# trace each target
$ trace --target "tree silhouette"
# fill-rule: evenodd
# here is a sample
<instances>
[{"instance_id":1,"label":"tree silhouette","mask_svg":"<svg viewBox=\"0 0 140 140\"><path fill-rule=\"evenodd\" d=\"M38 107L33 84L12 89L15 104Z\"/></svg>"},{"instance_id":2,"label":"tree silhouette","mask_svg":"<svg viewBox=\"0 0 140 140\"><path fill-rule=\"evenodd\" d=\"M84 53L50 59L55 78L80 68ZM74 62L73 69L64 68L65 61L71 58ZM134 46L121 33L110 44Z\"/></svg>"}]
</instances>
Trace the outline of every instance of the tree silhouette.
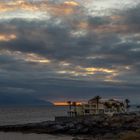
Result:
<instances>
[{"instance_id":1,"label":"tree silhouette","mask_svg":"<svg viewBox=\"0 0 140 140\"><path fill-rule=\"evenodd\" d=\"M101 98L100 96L95 96L94 100L95 99L96 100L97 112L98 114L99 112L99 102Z\"/></svg>"},{"instance_id":2,"label":"tree silhouette","mask_svg":"<svg viewBox=\"0 0 140 140\"><path fill-rule=\"evenodd\" d=\"M140 105L138 105L137 108L140 112Z\"/></svg>"},{"instance_id":3,"label":"tree silhouette","mask_svg":"<svg viewBox=\"0 0 140 140\"><path fill-rule=\"evenodd\" d=\"M77 113L76 110L77 102L72 102L73 108L74 106L74 112L76 117Z\"/></svg>"},{"instance_id":4,"label":"tree silhouette","mask_svg":"<svg viewBox=\"0 0 140 140\"><path fill-rule=\"evenodd\" d=\"M126 107L128 113L128 109L130 108L129 102L130 104L130 100L129 99L125 99Z\"/></svg>"},{"instance_id":5,"label":"tree silhouette","mask_svg":"<svg viewBox=\"0 0 140 140\"><path fill-rule=\"evenodd\" d=\"M71 116L72 103L71 101L67 101L68 106L69 104L69 108L70 116Z\"/></svg>"}]
</instances>

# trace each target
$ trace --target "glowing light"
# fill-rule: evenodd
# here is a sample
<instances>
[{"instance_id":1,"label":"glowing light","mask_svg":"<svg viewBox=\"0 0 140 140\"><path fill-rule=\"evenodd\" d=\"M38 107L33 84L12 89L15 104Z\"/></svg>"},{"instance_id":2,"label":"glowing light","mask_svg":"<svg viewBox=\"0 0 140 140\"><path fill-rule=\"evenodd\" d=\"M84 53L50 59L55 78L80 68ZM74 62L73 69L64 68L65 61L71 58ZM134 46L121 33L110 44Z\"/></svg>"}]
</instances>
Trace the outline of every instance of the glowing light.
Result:
<instances>
[{"instance_id":1,"label":"glowing light","mask_svg":"<svg viewBox=\"0 0 140 140\"><path fill-rule=\"evenodd\" d=\"M36 19L42 20L46 19L45 20L49 18L49 14L45 11L47 10L42 9L41 4L41 3L37 5L37 4L20 0L21 1L16 1L0 2L0 19L7 20L16 18L25 19L33 19L31 20ZM47 8L47 5L46 6Z\"/></svg>"},{"instance_id":2,"label":"glowing light","mask_svg":"<svg viewBox=\"0 0 140 140\"><path fill-rule=\"evenodd\" d=\"M70 105L66 102L54 102L53 104L57 106L68 106ZM81 105L83 103L81 102L76 102L76 105Z\"/></svg>"},{"instance_id":3,"label":"glowing light","mask_svg":"<svg viewBox=\"0 0 140 140\"><path fill-rule=\"evenodd\" d=\"M74 37L81 37L86 35L87 33L87 31L85 30L80 30L78 31L71 31L71 35Z\"/></svg>"},{"instance_id":4,"label":"glowing light","mask_svg":"<svg viewBox=\"0 0 140 140\"><path fill-rule=\"evenodd\" d=\"M125 68L126 70L130 70L132 68L130 66L126 66Z\"/></svg>"},{"instance_id":5,"label":"glowing light","mask_svg":"<svg viewBox=\"0 0 140 140\"><path fill-rule=\"evenodd\" d=\"M10 1L12 2L2 3L1 1L0 6L0 12L12 11L19 10L19 9L22 10L26 10L33 11L38 10L38 7L34 4L28 3L24 1Z\"/></svg>"},{"instance_id":6,"label":"glowing light","mask_svg":"<svg viewBox=\"0 0 140 140\"><path fill-rule=\"evenodd\" d=\"M8 14L0 14L0 19L7 20L16 18L23 19L36 20L36 19L40 20L44 20L44 19L48 20L50 18L49 15L45 14L47 13L39 12L31 12L23 11L25 12L20 12L15 14L15 12L11 12Z\"/></svg>"},{"instance_id":7,"label":"glowing light","mask_svg":"<svg viewBox=\"0 0 140 140\"><path fill-rule=\"evenodd\" d=\"M50 63L50 60L45 58L32 53L28 54L26 54L26 59L24 60L30 62L43 63Z\"/></svg>"},{"instance_id":8,"label":"glowing light","mask_svg":"<svg viewBox=\"0 0 140 140\"><path fill-rule=\"evenodd\" d=\"M117 70L104 68L100 68L90 67L86 68L79 66L77 66L73 68L73 70L68 69L57 71L58 74L62 74L74 76L84 76L82 77L93 75L98 74L98 72L102 73L106 73L112 76L113 74L114 76L117 72Z\"/></svg>"},{"instance_id":9,"label":"glowing light","mask_svg":"<svg viewBox=\"0 0 140 140\"><path fill-rule=\"evenodd\" d=\"M77 28L87 29L89 26L87 22L80 22L77 26L79 27Z\"/></svg>"},{"instance_id":10,"label":"glowing light","mask_svg":"<svg viewBox=\"0 0 140 140\"><path fill-rule=\"evenodd\" d=\"M33 62L46 63L50 63L50 60L45 59L47 60L36 59L38 60L26 60L32 62Z\"/></svg>"},{"instance_id":11,"label":"glowing light","mask_svg":"<svg viewBox=\"0 0 140 140\"><path fill-rule=\"evenodd\" d=\"M0 34L0 41L8 41L16 39L16 35L12 34L8 35Z\"/></svg>"},{"instance_id":12,"label":"glowing light","mask_svg":"<svg viewBox=\"0 0 140 140\"><path fill-rule=\"evenodd\" d=\"M99 68L89 67L90 68L86 68L84 69L88 72L100 72L111 73L116 72L114 70L110 69L103 68Z\"/></svg>"},{"instance_id":13,"label":"glowing light","mask_svg":"<svg viewBox=\"0 0 140 140\"><path fill-rule=\"evenodd\" d=\"M63 66L70 66L72 64L65 62L60 62L60 65Z\"/></svg>"},{"instance_id":14,"label":"glowing light","mask_svg":"<svg viewBox=\"0 0 140 140\"><path fill-rule=\"evenodd\" d=\"M79 4L77 2L73 1L68 1L64 2L65 5L72 6L79 6Z\"/></svg>"}]
</instances>

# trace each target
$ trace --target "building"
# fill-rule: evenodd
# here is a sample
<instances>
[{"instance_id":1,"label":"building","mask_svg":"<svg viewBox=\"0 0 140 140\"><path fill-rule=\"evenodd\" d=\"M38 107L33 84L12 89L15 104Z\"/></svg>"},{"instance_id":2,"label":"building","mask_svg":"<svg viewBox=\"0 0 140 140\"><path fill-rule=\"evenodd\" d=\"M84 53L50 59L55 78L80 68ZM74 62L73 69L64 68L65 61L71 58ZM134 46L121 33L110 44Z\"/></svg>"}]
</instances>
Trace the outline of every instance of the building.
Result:
<instances>
[{"instance_id":1,"label":"building","mask_svg":"<svg viewBox=\"0 0 140 140\"><path fill-rule=\"evenodd\" d=\"M94 97L94 98L89 100L89 101L85 103L81 103L80 105L76 105L75 101L74 104L74 106L71 106L69 111L68 112L69 116L83 116L88 115L103 114L112 115L116 113L116 114L118 113L122 113L126 112L127 108L126 107L125 101L123 101L115 99L102 99L98 96Z\"/></svg>"}]
</instances>

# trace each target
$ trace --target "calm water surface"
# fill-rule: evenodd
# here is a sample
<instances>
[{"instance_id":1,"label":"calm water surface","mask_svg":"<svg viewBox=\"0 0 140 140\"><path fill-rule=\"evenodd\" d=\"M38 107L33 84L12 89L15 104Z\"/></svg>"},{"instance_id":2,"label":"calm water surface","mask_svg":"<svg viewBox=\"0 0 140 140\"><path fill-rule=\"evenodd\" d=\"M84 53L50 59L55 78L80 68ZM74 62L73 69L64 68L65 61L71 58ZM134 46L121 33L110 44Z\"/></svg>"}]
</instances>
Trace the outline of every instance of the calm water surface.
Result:
<instances>
[{"instance_id":1,"label":"calm water surface","mask_svg":"<svg viewBox=\"0 0 140 140\"><path fill-rule=\"evenodd\" d=\"M19 106L21 107L0 107L0 125L5 125L20 124L36 122L48 121L49 120L54 120L55 116L67 115L67 107L60 107L50 106L52 107L44 106L33 106L23 107ZM72 137L68 136L57 135L57 136L50 135L44 134L31 134L13 133L6 133L0 132L0 140L57 140L72 140Z\"/></svg>"},{"instance_id":2,"label":"calm water surface","mask_svg":"<svg viewBox=\"0 0 140 140\"><path fill-rule=\"evenodd\" d=\"M57 116L66 115L67 113L67 107L63 107L49 106L28 106L24 107L20 106L21 107L0 107L0 125L18 124L21 124L35 122L39 122L51 120L54 120L55 116Z\"/></svg>"}]
</instances>

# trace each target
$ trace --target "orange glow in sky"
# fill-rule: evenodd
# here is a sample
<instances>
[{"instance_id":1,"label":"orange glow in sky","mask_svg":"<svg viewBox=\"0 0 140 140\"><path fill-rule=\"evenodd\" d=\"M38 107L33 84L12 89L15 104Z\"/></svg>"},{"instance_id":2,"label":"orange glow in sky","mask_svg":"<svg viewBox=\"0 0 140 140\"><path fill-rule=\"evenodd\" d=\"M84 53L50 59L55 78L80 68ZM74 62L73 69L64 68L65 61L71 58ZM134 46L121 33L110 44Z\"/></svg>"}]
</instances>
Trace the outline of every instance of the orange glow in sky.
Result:
<instances>
[{"instance_id":1,"label":"orange glow in sky","mask_svg":"<svg viewBox=\"0 0 140 140\"><path fill-rule=\"evenodd\" d=\"M53 104L57 106L67 106L70 105L66 102L54 102ZM81 105L83 103L79 102L76 102L77 105Z\"/></svg>"},{"instance_id":2,"label":"orange glow in sky","mask_svg":"<svg viewBox=\"0 0 140 140\"><path fill-rule=\"evenodd\" d=\"M70 6L76 6L80 5L76 2L72 1L67 1L63 3Z\"/></svg>"},{"instance_id":3,"label":"orange glow in sky","mask_svg":"<svg viewBox=\"0 0 140 140\"><path fill-rule=\"evenodd\" d=\"M0 34L0 41L9 41L15 39L16 39L16 35L12 34L8 35L4 34Z\"/></svg>"}]
</instances>

